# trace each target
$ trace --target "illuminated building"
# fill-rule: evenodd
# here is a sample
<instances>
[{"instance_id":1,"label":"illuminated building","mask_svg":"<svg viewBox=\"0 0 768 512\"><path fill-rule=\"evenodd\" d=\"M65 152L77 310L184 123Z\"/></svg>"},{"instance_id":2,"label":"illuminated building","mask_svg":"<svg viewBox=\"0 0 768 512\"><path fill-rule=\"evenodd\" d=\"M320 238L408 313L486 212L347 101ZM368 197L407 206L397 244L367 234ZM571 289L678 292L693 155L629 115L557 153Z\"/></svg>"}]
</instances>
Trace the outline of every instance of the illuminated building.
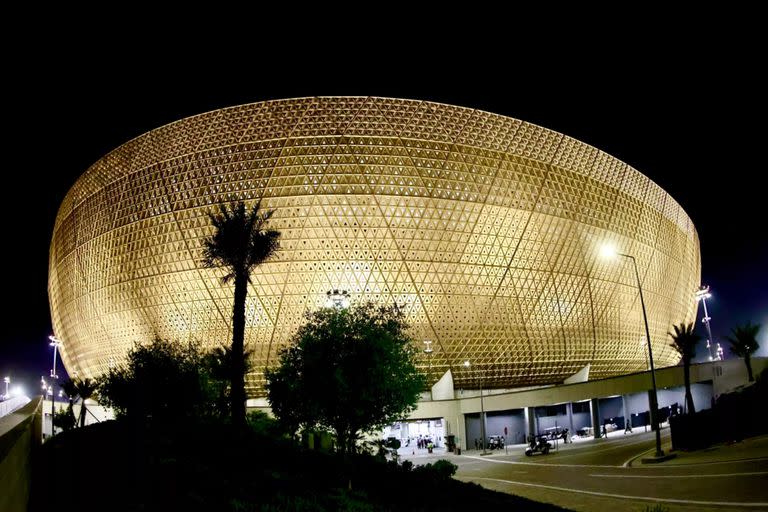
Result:
<instances>
[{"instance_id":1,"label":"illuminated building","mask_svg":"<svg viewBox=\"0 0 768 512\"><path fill-rule=\"evenodd\" d=\"M263 395L263 367L272 364L308 311L324 306L329 290L347 290L351 300L403 305L419 348L430 339L432 351L421 356L433 382L450 368L457 388L506 387L560 382L589 363L591 379L646 369L643 321L632 267L599 260L598 247L606 242L636 257L646 301L656 364L660 367L678 363L666 334L672 324L695 319L696 303L691 298L701 281L698 237L692 222L675 200L641 173L604 152L559 133L515 119L477 110L421 101L360 97L319 97L262 102L213 111L160 127L125 143L92 165L70 190L59 209L50 251L49 296L55 333L64 343L61 353L68 371L96 378L133 345L155 337L200 341L209 346L229 343L233 289L220 283L221 272L202 268L201 239L211 232L208 215L219 203L263 198L263 206L277 210L269 226L283 232L278 256L255 270L248 297L246 343L253 351L255 370L248 378L249 394ZM461 364L471 358L471 369Z\"/></svg>"}]
</instances>

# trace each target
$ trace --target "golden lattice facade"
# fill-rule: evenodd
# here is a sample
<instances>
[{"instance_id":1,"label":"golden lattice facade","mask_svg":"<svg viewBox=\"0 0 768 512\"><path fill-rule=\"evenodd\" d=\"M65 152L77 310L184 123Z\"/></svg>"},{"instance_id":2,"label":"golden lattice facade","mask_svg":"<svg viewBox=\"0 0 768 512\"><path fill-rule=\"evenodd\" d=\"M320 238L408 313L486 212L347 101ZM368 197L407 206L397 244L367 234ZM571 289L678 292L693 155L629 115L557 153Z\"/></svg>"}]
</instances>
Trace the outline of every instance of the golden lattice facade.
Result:
<instances>
[{"instance_id":1,"label":"golden lattice facade","mask_svg":"<svg viewBox=\"0 0 768 512\"><path fill-rule=\"evenodd\" d=\"M57 217L50 251L49 296L55 334L65 343L61 353L68 371L95 378L123 358L130 346L157 336L178 340L196 339L211 346L230 341L233 285L221 285L219 271L202 268L201 240L212 232L207 214L222 202L263 199L263 205L276 211L270 226L283 232L279 255L255 271L248 298L246 342L253 351L255 369L247 381L251 396L263 394L263 369L272 364L308 311L324 306L329 289L347 290L353 299L403 305L420 349L430 339L433 351L421 359L433 382L451 368L456 388L501 387L559 382L590 363L592 378L645 369L644 327L634 274L629 260L604 262L597 251L605 241L636 257L643 286L657 367L678 363L666 334L673 323L694 320L700 272L699 240L691 220L673 198L638 171L595 148L545 128L487 112L427 102L366 97L322 97L263 102L218 110L163 126L126 143L91 166L66 195Z\"/></svg>"}]
</instances>

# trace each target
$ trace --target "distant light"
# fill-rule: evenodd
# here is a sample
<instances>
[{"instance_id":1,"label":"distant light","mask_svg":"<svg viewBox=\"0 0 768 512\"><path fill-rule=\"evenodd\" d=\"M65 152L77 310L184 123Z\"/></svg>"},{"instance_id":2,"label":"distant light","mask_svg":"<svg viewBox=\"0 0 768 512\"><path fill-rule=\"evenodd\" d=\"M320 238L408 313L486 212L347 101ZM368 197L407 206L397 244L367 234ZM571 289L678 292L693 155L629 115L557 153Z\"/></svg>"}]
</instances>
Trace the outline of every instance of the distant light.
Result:
<instances>
[{"instance_id":1,"label":"distant light","mask_svg":"<svg viewBox=\"0 0 768 512\"><path fill-rule=\"evenodd\" d=\"M23 386L18 385L11 389L11 396L22 396L24 395L24 391L22 387Z\"/></svg>"},{"instance_id":2,"label":"distant light","mask_svg":"<svg viewBox=\"0 0 768 512\"><path fill-rule=\"evenodd\" d=\"M10 378L11 377L7 376L5 377L4 378L4 383L9 384L10 382Z\"/></svg>"},{"instance_id":3,"label":"distant light","mask_svg":"<svg viewBox=\"0 0 768 512\"><path fill-rule=\"evenodd\" d=\"M601 246L599 251L601 258L606 259L613 259L616 257L617 253L615 246L611 244L606 243Z\"/></svg>"},{"instance_id":4,"label":"distant light","mask_svg":"<svg viewBox=\"0 0 768 512\"><path fill-rule=\"evenodd\" d=\"M326 308L330 308L345 309L349 308L350 304L350 298L348 290L339 290L335 289L327 292Z\"/></svg>"},{"instance_id":5,"label":"distant light","mask_svg":"<svg viewBox=\"0 0 768 512\"><path fill-rule=\"evenodd\" d=\"M465 368L466 366L467 368L471 366L471 364L469 360L465 360L463 364Z\"/></svg>"}]
</instances>

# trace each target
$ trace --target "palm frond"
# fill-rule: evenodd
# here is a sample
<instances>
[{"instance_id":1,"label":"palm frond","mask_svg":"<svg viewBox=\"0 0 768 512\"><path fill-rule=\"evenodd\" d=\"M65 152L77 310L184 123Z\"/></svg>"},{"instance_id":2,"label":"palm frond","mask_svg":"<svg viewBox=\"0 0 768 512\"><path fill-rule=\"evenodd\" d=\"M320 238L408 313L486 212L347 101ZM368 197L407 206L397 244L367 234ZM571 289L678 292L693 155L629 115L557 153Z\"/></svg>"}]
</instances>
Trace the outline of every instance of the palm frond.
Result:
<instances>
[{"instance_id":1,"label":"palm frond","mask_svg":"<svg viewBox=\"0 0 768 512\"><path fill-rule=\"evenodd\" d=\"M757 340L757 335L761 327L761 324L755 324L747 323L746 325L734 327L731 331L731 336L725 336L729 342L731 352L740 357L746 357L752 354L759 348L759 344Z\"/></svg>"},{"instance_id":2,"label":"palm frond","mask_svg":"<svg viewBox=\"0 0 768 512\"><path fill-rule=\"evenodd\" d=\"M695 331L693 322L687 324L683 323L673 326L674 333L670 332L666 333L673 339L669 346L674 349L682 356L683 362L690 362L695 356L697 343L702 339Z\"/></svg>"}]
</instances>

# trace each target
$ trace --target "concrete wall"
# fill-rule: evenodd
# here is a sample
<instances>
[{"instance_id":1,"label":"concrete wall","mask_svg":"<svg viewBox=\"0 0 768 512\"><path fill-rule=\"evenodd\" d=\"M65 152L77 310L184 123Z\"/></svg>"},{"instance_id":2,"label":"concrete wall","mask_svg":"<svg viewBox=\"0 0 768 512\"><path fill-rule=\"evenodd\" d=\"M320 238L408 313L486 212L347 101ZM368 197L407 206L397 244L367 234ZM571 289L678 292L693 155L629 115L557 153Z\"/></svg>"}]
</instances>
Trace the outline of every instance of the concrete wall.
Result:
<instances>
[{"instance_id":1,"label":"concrete wall","mask_svg":"<svg viewBox=\"0 0 768 512\"><path fill-rule=\"evenodd\" d=\"M102 422L115 418L112 410L98 404L96 401L88 400L86 403L86 425ZM42 414L42 427L43 439L48 439L51 434L51 400L42 400L41 408ZM69 402L66 400L55 400L54 407L57 413L62 410L68 408ZM81 409L81 404L78 402L73 405L73 412L78 422ZM62 429L56 428L56 434L60 433Z\"/></svg>"},{"instance_id":2,"label":"concrete wall","mask_svg":"<svg viewBox=\"0 0 768 512\"><path fill-rule=\"evenodd\" d=\"M542 434L546 433L546 429L557 427L561 429L564 428L570 428L570 421L567 414L560 414L553 416L537 416L536 420L537 426L537 433Z\"/></svg>"},{"instance_id":3,"label":"concrete wall","mask_svg":"<svg viewBox=\"0 0 768 512\"><path fill-rule=\"evenodd\" d=\"M0 402L0 417L4 416L22 407L31 401L27 396L16 396L9 399Z\"/></svg>"},{"instance_id":4,"label":"concrete wall","mask_svg":"<svg viewBox=\"0 0 768 512\"><path fill-rule=\"evenodd\" d=\"M573 427L574 429L572 433L576 433L580 429L591 426L591 420L590 413L573 413Z\"/></svg>"},{"instance_id":5,"label":"concrete wall","mask_svg":"<svg viewBox=\"0 0 768 512\"><path fill-rule=\"evenodd\" d=\"M713 363L713 368L696 368L703 378L708 375L710 380L713 380L715 397L735 390L743 386L748 383L748 374L743 359L739 358L735 358ZM764 357L752 358L751 363L754 378L756 377L764 370L768 367L768 358ZM692 374L692 382L706 379L700 378L698 374L695 380ZM698 411L698 403L695 403Z\"/></svg>"},{"instance_id":6,"label":"concrete wall","mask_svg":"<svg viewBox=\"0 0 768 512\"><path fill-rule=\"evenodd\" d=\"M0 511L7 512L23 512L27 510L31 486L33 458L32 454L34 447L41 443L41 398L37 397L24 407L0 418Z\"/></svg>"},{"instance_id":7,"label":"concrete wall","mask_svg":"<svg viewBox=\"0 0 768 512\"><path fill-rule=\"evenodd\" d=\"M608 398L599 399L600 419L602 424L609 422L611 418L616 418L621 417L622 419L624 415L623 408L623 403L621 397L612 397Z\"/></svg>"}]
</instances>

